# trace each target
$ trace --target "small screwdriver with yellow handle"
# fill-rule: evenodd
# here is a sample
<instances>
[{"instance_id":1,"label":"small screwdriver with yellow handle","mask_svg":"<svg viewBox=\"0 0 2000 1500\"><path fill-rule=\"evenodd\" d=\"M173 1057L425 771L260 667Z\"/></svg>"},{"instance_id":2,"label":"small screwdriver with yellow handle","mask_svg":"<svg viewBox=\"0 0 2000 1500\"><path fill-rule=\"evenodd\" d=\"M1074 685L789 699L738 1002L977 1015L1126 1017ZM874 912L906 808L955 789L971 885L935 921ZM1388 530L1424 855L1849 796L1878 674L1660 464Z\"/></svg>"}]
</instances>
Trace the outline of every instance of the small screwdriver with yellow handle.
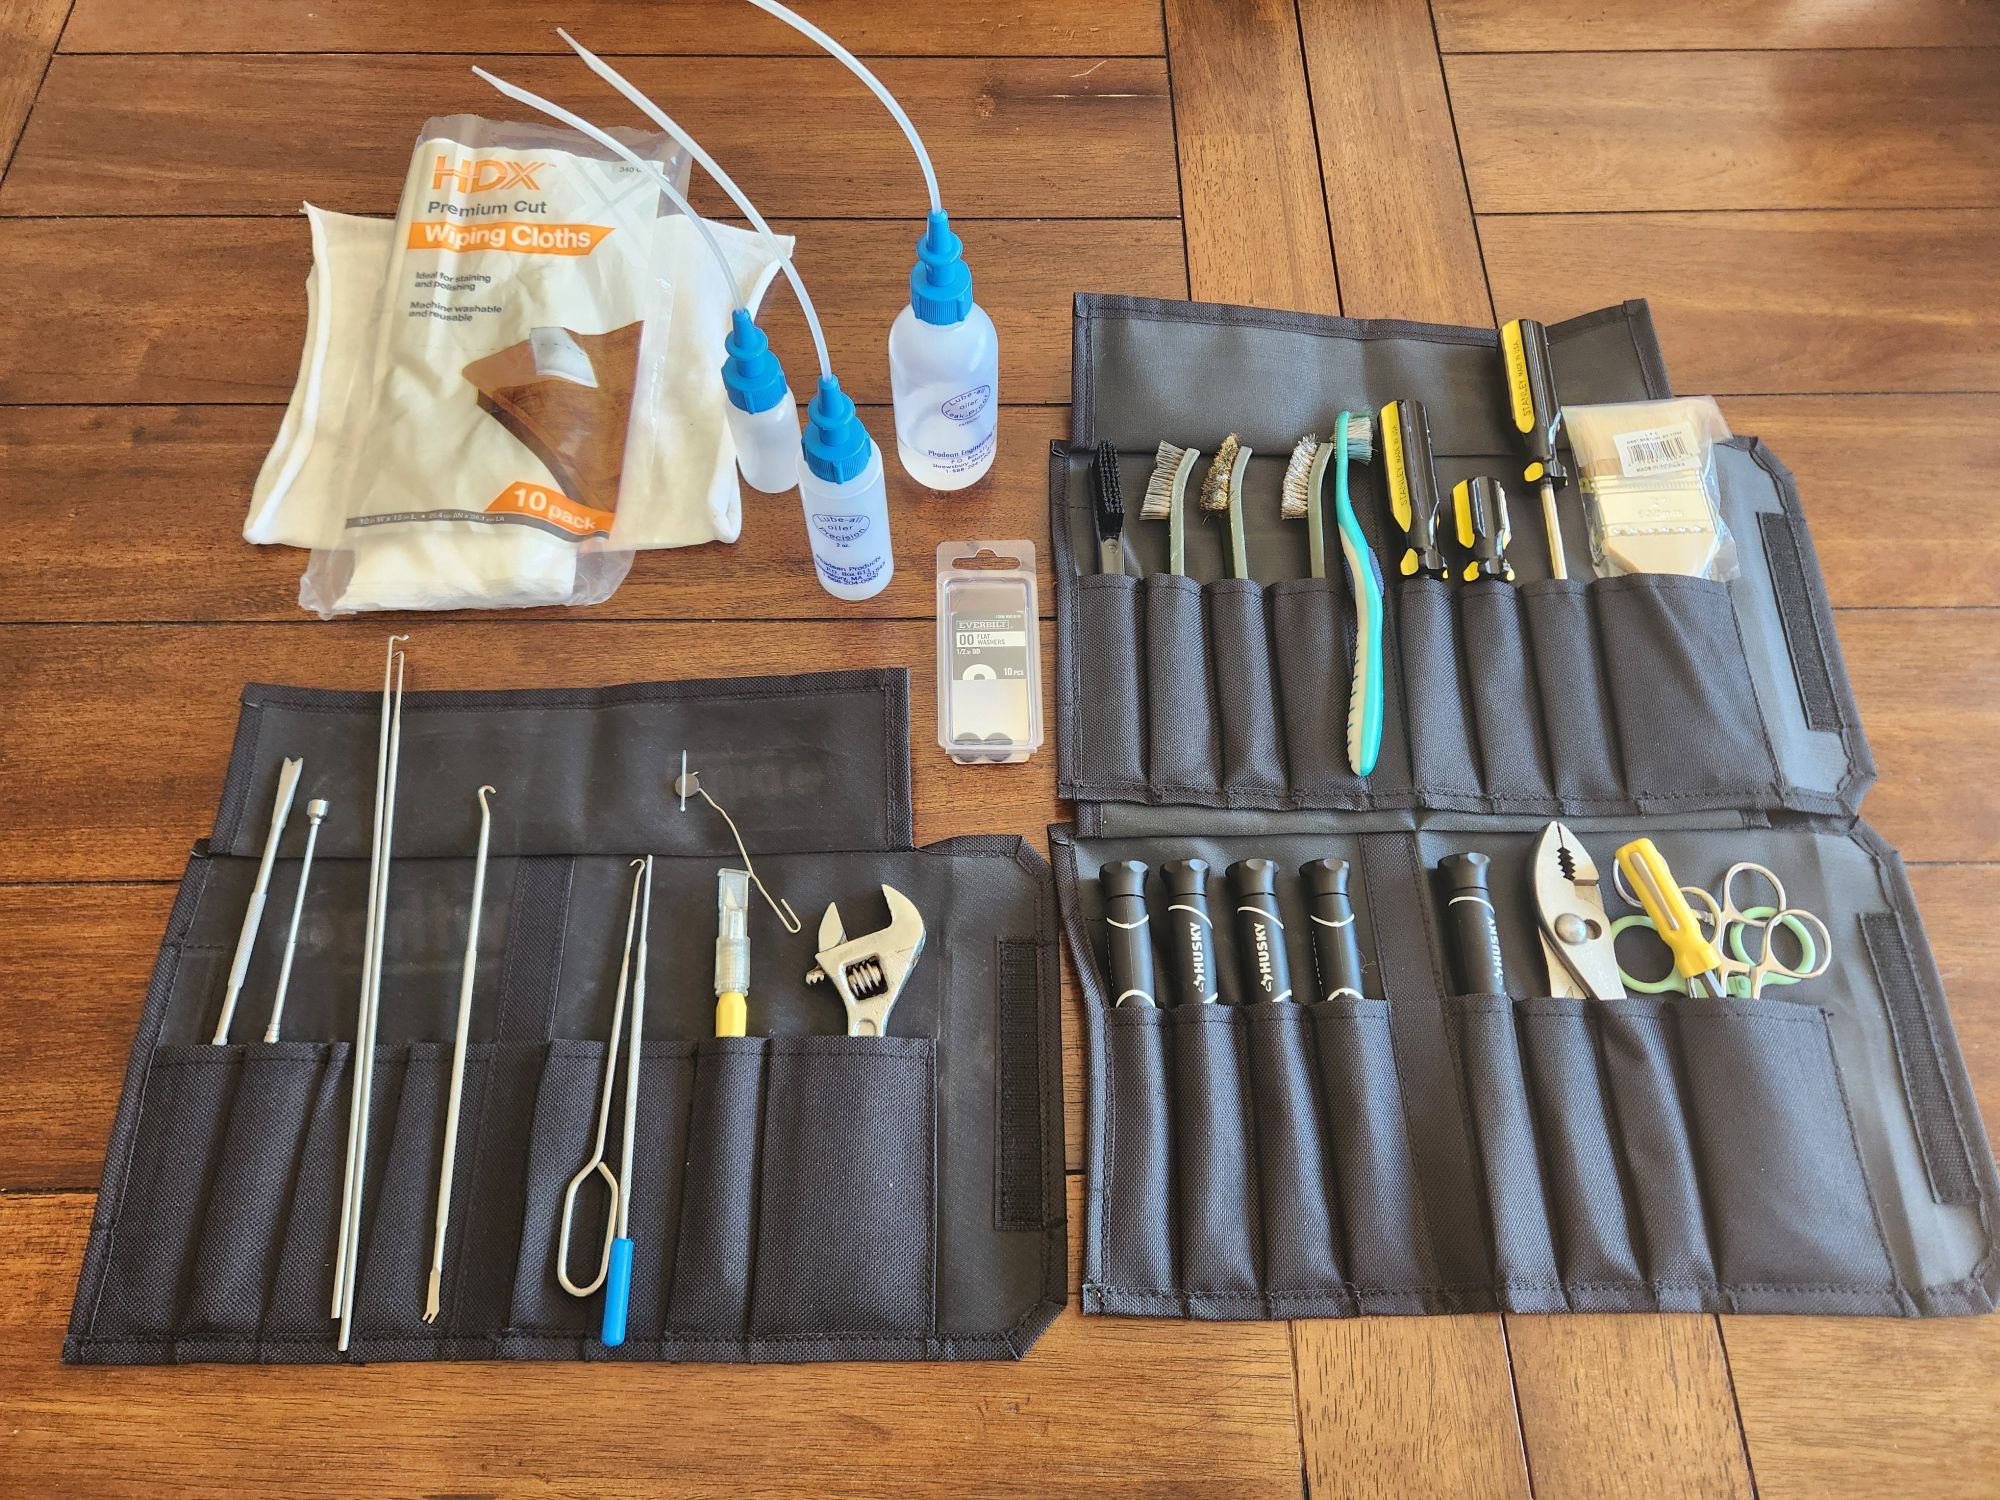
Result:
<instances>
[{"instance_id":1,"label":"small screwdriver with yellow handle","mask_svg":"<svg viewBox=\"0 0 2000 1500\"><path fill-rule=\"evenodd\" d=\"M1528 456L1522 478L1539 486L1553 578L1568 578L1554 487L1569 477L1557 448L1563 413L1556 397L1549 342L1544 325L1532 319L1513 319L1501 326L1500 340L1508 388L1511 418Z\"/></svg>"},{"instance_id":2,"label":"small screwdriver with yellow handle","mask_svg":"<svg viewBox=\"0 0 2000 1500\"><path fill-rule=\"evenodd\" d=\"M717 998L715 1036L720 1037L742 1037L746 1035L750 956L747 928L748 914L749 878L748 871L724 868L718 873L718 928L715 949L714 985Z\"/></svg>"},{"instance_id":3,"label":"small screwdriver with yellow handle","mask_svg":"<svg viewBox=\"0 0 2000 1500\"><path fill-rule=\"evenodd\" d=\"M1380 409L1378 424L1393 516L1406 535L1407 546L1400 562L1400 571L1406 578L1420 575L1442 579L1448 576L1448 565L1438 542L1439 495L1426 410L1418 400L1391 400Z\"/></svg>"},{"instance_id":4,"label":"small screwdriver with yellow handle","mask_svg":"<svg viewBox=\"0 0 2000 1500\"><path fill-rule=\"evenodd\" d=\"M1724 955L1706 935L1667 863L1651 839L1642 837L1618 848L1614 859L1657 933L1673 955L1676 971L1687 980L1690 995L1696 993L1695 981L1701 978L1714 998L1723 998L1726 989L1720 972Z\"/></svg>"}]
</instances>

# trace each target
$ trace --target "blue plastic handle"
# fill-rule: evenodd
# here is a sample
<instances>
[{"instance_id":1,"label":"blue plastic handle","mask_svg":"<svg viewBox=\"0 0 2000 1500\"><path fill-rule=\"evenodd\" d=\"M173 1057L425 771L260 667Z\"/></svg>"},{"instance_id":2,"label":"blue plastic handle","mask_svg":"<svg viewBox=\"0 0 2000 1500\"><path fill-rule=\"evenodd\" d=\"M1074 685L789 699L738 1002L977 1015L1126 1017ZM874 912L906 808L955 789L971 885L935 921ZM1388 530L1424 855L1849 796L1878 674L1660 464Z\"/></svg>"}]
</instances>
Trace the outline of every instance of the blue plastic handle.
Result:
<instances>
[{"instance_id":1,"label":"blue plastic handle","mask_svg":"<svg viewBox=\"0 0 2000 1500\"><path fill-rule=\"evenodd\" d=\"M606 1284L601 1341L606 1347L618 1347L625 1341L633 1254L633 1240L621 1237L613 1240Z\"/></svg>"}]
</instances>

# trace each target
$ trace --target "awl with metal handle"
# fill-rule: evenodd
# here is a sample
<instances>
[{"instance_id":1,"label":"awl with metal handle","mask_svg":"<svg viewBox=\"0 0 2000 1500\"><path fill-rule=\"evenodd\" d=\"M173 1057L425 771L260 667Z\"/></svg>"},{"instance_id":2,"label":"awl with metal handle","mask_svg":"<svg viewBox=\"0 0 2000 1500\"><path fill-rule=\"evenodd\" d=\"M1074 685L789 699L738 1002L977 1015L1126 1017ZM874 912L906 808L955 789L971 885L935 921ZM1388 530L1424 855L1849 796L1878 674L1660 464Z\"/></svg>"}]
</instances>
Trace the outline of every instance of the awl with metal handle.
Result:
<instances>
[{"instance_id":1,"label":"awl with metal handle","mask_svg":"<svg viewBox=\"0 0 2000 1500\"><path fill-rule=\"evenodd\" d=\"M272 817L229 974L223 1006L211 1042L218 1045L225 1043L247 972L268 894L271 875L279 844L304 765L303 758L287 758L282 763Z\"/></svg>"},{"instance_id":2,"label":"awl with metal handle","mask_svg":"<svg viewBox=\"0 0 2000 1500\"><path fill-rule=\"evenodd\" d=\"M1438 527L1440 500L1427 417L1423 404L1413 400L1393 400L1380 409L1381 445L1393 516L1406 535L1408 544L1398 567L1403 576L1447 577L1449 567L1439 544Z\"/></svg>"},{"instance_id":3,"label":"awl with metal handle","mask_svg":"<svg viewBox=\"0 0 2000 1500\"><path fill-rule=\"evenodd\" d=\"M1102 867L1099 877L1106 908L1107 942L1114 1006L1155 1007L1155 977L1149 916L1145 896L1146 866L1138 861L1125 859Z\"/></svg>"},{"instance_id":4,"label":"awl with metal handle","mask_svg":"<svg viewBox=\"0 0 2000 1500\"><path fill-rule=\"evenodd\" d=\"M1544 325L1532 319L1514 319L1501 326L1500 337L1514 428L1521 436L1527 459L1522 473L1525 481L1539 486L1553 578L1566 579L1567 571L1554 487L1568 477L1557 447L1563 415L1556 395L1549 343Z\"/></svg>"}]
</instances>

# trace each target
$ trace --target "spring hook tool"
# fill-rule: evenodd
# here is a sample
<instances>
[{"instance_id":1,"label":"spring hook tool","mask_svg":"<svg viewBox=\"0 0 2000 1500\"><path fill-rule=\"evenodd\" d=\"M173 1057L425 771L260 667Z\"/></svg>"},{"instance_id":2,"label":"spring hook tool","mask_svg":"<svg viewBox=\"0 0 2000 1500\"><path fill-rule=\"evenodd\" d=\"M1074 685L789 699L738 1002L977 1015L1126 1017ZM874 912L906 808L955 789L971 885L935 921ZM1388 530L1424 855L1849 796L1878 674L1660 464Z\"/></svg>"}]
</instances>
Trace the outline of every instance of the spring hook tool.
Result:
<instances>
[{"instance_id":1,"label":"spring hook tool","mask_svg":"<svg viewBox=\"0 0 2000 1500\"><path fill-rule=\"evenodd\" d=\"M490 842L491 812L488 797L498 794L493 786L482 786L478 792L481 820L468 917L468 931L462 973L438 1187L433 1250L423 1322L432 1323L439 1315L444 1262L474 986L478 941Z\"/></svg>"},{"instance_id":2,"label":"spring hook tool","mask_svg":"<svg viewBox=\"0 0 2000 1500\"><path fill-rule=\"evenodd\" d=\"M700 785L700 772L690 770L687 751L683 750L681 757L681 771L672 786L680 801L680 811L685 812L689 796L699 796L723 818L742 857L744 872L750 884L756 887L788 933L796 934L802 931L803 924L787 899L775 896L757 873L739 829L728 811Z\"/></svg>"},{"instance_id":3,"label":"spring hook tool","mask_svg":"<svg viewBox=\"0 0 2000 1500\"><path fill-rule=\"evenodd\" d=\"M904 894L885 883L880 887L890 915L888 927L856 939L848 940L835 902L828 905L820 923L816 964L804 977L808 986L830 982L846 1008L848 1036L885 1036L888 1018L923 948L926 934L921 914Z\"/></svg>"},{"instance_id":4,"label":"spring hook tool","mask_svg":"<svg viewBox=\"0 0 2000 1500\"><path fill-rule=\"evenodd\" d=\"M614 1243L620 1233L621 1180L606 1161L610 1114L617 1074L617 1062L632 971L633 950L647 863L644 858L631 861L635 874L605 1062L594 1144L589 1158L568 1183L564 1196L557 1248L556 1277L565 1291L578 1298L590 1296L606 1284L612 1260ZM608 1191L605 1237L597 1270L590 1281L581 1284L569 1274L569 1247L578 1194L593 1176L603 1179ZM631 1125L628 1111L627 1138L622 1161L630 1165Z\"/></svg>"},{"instance_id":5,"label":"spring hook tool","mask_svg":"<svg viewBox=\"0 0 2000 1500\"><path fill-rule=\"evenodd\" d=\"M350 1344L355 1289L359 1273L360 1239L375 1038L377 1026L400 748L406 654L395 647L410 638L405 634L389 637L385 663L367 916L364 926L363 962L352 1067L353 1080L331 1316L340 1322L336 1349L345 1353Z\"/></svg>"},{"instance_id":6,"label":"spring hook tool","mask_svg":"<svg viewBox=\"0 0 2000 1500\"><path fill-rule=\"evenodd\" d=\"M631 1015L628 1043L622 1145L615 1208L615 1233L611 1242L605 1303L600 1338L607 1347L619 1347L625 1340L634 1249L630 1226L638 1104L640 1089L647 972L649 960L648 936L654 859L649 854L643 862L643 895L639 909L636 960L631 987Z\"/></svg>"},{"instance_id":7,"label":"spring hook tool","mask_svg":"<svg viewBox=\"0 0 2000 1500\"><path fill-rule=\"evenodd\" d=\"M307 803L308 831L271 1013L264 1037L266 1044L275 1044L279 1039L281 1020L293 967L300 924L320 826L326 816L329 804L326 799L312 799Z\"/></svg>"},{"instance_id":8,"label":"spring hook tool","mask_svg":"<svg viewBox=\"0 0 2000 1500\"><path fill-rule=\"evenodd\" d=\"M228 1032L246 976L268 894L273 865L304 764L303 758L286 758L281 766L274 808L254 885L240 932L228 979L225 997L212 1042L216 1045L226 1044Z\"/></svg>"}]
</instances>

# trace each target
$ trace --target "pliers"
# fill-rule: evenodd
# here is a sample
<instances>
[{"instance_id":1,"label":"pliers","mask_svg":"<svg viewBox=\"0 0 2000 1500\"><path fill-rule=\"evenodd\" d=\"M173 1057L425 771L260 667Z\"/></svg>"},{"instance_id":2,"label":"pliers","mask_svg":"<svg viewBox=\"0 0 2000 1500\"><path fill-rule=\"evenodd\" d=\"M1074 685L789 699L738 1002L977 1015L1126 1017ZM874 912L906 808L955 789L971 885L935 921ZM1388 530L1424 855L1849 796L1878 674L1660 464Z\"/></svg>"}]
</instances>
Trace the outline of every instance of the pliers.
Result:
<instances>
[{"instance_id":1,"label":"pliers","mask_svg":"<svg viewBox=\"0 0 2000 1500\"><path fill-rule=\"evenodd\" d=\"M1617 964L1610 922L1604 908L1597 869L1587 850L1568 828L1557 821L1545 826L1535 845L1532 874L1539 931L1553 996L1574 998L1621 999L1627 995Z\"/></svg>"}]
</instances>

